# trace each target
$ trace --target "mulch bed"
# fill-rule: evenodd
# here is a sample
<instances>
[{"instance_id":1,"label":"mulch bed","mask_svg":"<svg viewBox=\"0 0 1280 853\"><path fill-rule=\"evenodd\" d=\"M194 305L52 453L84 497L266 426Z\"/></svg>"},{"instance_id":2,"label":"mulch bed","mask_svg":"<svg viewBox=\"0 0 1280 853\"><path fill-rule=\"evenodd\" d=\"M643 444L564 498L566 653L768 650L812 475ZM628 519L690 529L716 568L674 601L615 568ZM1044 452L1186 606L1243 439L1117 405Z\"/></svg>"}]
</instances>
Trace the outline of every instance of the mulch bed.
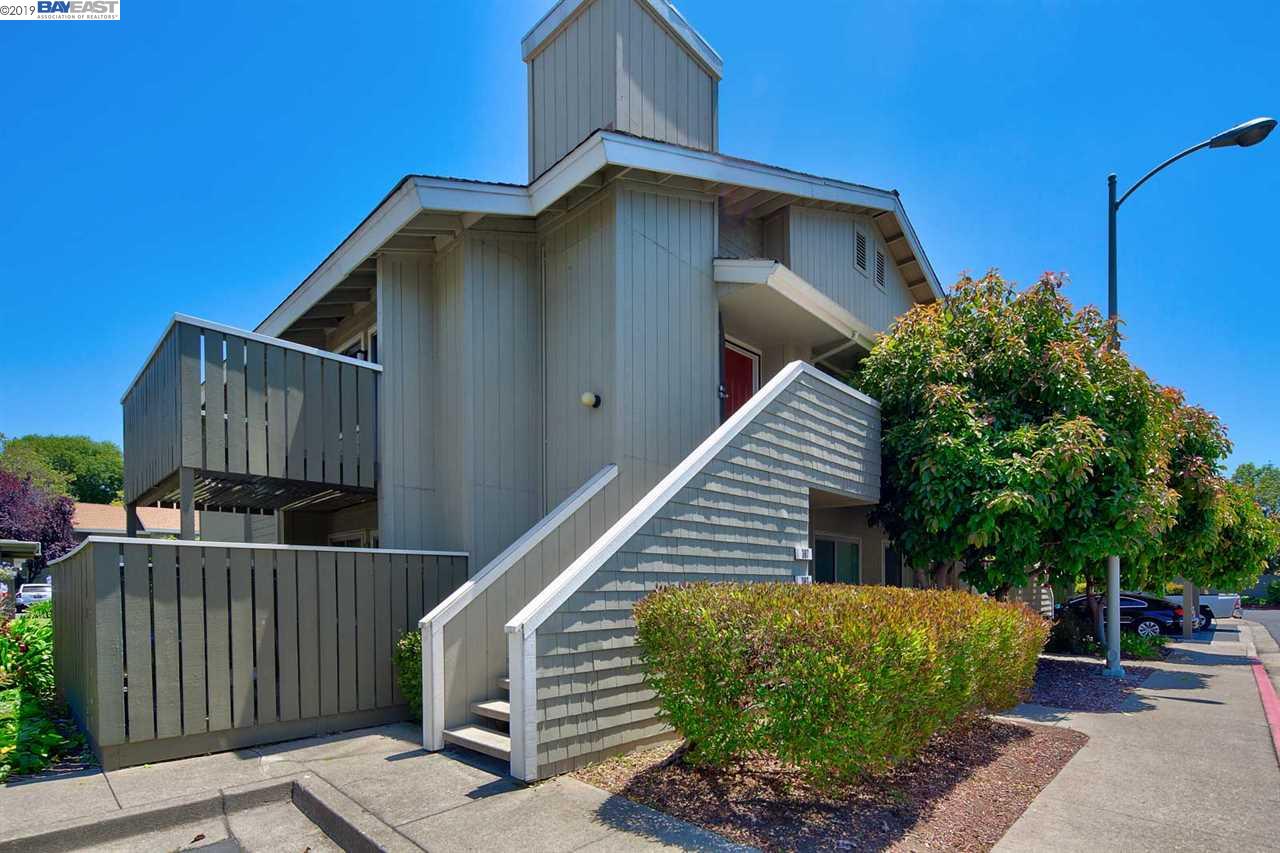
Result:
<instances>
[{"instance_id":1,"label":"mulch bed","mask_svg":"<svg viewBox=\"0 0 1280 853\"><path fill-rule=\"evenodd\" d=\"M724 769L692 768L679 761L663 764L678 746L672 742L641 749L574 773L581 780L708 829L731 840L769 850L938 850L983 851L991 849L1043 788L1087 741L1087 736L1071 729L1011 723L982 718L933 739L919 759L830 795L810 787L794 769L764 755Z\"/></svg>"},{"instance_id":2,"label":"mulch bed","mask_svg":"<svg viewBox=\"0 0 1280 853\"><path fill-rule=\"evenodd\" d=\"M1134 689L1156 670L1150 667L1125 665L1125 678L1115 679L1104 676L1105 662L1054 658L1041 656L1029 702L1065 710L1089 712L1116 712Z\"/></svg>"}]
</instances>

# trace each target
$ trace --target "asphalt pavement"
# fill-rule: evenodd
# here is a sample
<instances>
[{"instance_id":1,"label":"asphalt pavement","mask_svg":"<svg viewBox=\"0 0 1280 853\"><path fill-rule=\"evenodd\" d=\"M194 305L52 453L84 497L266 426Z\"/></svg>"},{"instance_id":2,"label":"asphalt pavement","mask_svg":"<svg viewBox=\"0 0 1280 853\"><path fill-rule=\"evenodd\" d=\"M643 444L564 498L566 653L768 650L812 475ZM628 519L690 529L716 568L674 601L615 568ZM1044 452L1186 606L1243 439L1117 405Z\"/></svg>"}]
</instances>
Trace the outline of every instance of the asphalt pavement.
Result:
<instances>
[{"instance_id":1,"label":"asphalt pavement","mask_svg":"<svg viewBox=\"0 0 1280 853\"><path fill-rule=\"evenodd\" d=\"M1246 608L1244 612L1244 618L1255 622L1264 626L1276 642L1280 645L1280 610L1274 610Z\"/></svg>"}]
</instances>

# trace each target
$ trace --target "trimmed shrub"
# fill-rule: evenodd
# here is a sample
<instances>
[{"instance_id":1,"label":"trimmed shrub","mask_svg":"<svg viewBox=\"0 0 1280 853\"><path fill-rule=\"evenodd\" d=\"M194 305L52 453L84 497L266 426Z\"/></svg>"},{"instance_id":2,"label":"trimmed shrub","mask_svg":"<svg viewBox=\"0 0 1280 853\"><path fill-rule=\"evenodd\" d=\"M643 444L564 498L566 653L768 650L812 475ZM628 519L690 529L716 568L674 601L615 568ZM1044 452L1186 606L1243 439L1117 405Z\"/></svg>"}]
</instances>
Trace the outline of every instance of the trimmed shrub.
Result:
<instances>
[{"instance_id":1,"label":"trimmed shrub","mask_svg":"<svg viewBox=\"0 0 1280 853\"><path fill-rule=\"evenodd\" d=\"M1022 605L994 602L966 593L861 586L721 583L666 587L646 597L634 608L639 641L647 667L647 683L656 691L662 717L687 739L692 763L720 765L754 752L767 752L799 768L816 785L854 782L865 774L880 772L919 753L933 734L976 714L1015 706L1030 685L1050 625Z\"/></svg>"},{"instance_id":2,"label":"trimmed shrub","mask_svg":"<svg viewBox=\"0 0 1280 853\"><path fill-rule=\"evenodd\" d=\"M401 693L408 702L413 718L420 722L422 718L422 653L421 634L419 630L411 630L405 632L397 642L393 659L398 683Z\"/></svg>"}]
</instances>

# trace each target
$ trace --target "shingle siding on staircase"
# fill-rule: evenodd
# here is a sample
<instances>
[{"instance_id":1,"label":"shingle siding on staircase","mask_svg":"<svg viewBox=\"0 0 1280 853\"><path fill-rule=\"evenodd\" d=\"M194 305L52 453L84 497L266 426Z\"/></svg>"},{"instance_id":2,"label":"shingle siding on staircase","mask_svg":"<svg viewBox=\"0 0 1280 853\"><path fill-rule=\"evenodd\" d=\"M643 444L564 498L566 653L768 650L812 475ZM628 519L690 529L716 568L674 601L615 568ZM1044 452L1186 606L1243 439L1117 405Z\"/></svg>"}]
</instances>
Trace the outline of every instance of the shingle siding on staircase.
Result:
<instances>
[{"instance_id":1,"label":"shingle siding on staircase","mask_svg":"<svg viewBox=\"0 0 1280 853\"><path fill-rule=\"evenodd\" d=\"M879 498L879 414L876 408L803 373L685 486L536 631L537 681L538 776L547 777L670 732L656 717L657 701L645 684L631 609L644 595L662 585L700 581L787 581L808 571L808 563L796 561L793 546L808 544L810 488L818 488L874 502Z\"/></svg>"}]
</instances>

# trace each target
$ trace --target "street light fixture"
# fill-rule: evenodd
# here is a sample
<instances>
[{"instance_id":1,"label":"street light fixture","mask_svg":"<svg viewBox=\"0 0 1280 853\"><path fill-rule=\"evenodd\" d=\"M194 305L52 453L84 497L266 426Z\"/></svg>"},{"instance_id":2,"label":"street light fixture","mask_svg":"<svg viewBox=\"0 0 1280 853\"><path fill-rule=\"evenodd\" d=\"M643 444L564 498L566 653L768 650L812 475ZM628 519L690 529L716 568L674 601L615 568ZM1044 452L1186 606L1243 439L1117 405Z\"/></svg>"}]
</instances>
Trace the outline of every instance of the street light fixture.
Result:
<instances>
[{"instance_id":1,"label":"street light fixture","mask_svg":"<svg viewBox=\"0 0 1280 853\"><path fill-rule=\"evenodd\" d=\"M1116 214L1120 206L1135 191L1156 174L1173 163L1193 153L1206 148L1250 147L1264 140L1277 125L1276 118L1258 117L1233 127L1176 154L1149 171L1117 199L1115 173L1108 175L1108 316L1113 324L1111 343L1112 348L1118 348ZM1105 672L1108 676L1123 677L1124 671L1120 663L1120 571L1119 556L1108 556L1107 639L1107 666ZM1192 595L1189 589L1183 596L1184 622L1194 619Z\"/></svg>"}]
</instances>

